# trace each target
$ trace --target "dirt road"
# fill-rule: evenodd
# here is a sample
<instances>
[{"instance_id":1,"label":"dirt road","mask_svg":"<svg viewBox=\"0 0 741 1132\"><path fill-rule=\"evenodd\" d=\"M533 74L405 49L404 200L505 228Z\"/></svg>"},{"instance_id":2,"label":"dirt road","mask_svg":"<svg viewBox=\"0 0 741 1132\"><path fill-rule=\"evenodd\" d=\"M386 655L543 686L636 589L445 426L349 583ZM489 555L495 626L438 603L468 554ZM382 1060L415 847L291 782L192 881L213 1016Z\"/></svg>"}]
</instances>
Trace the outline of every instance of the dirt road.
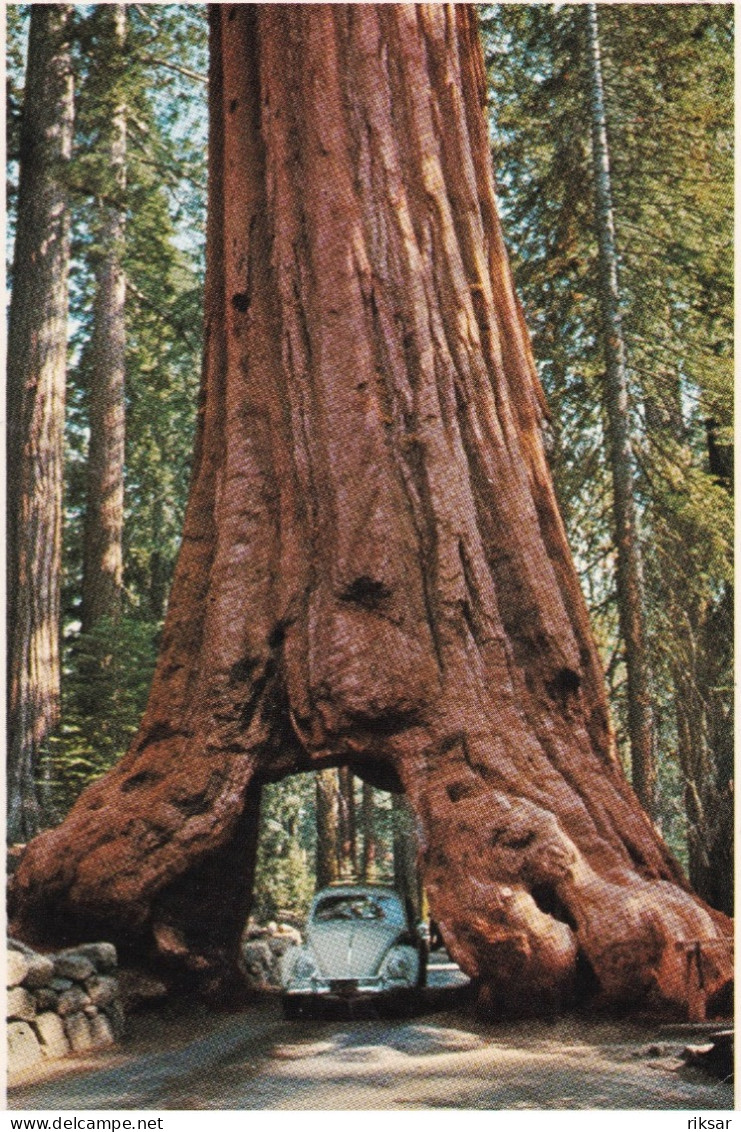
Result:
<instances>
[{"instance_id":1,"label":"dirt road","mask_svg":"<svg viewBox=\"0 0 741 1132\"><path fill-rule=\"evenodd\" d=\"M238 1015L213 1015L196 1008L178 1017L138 1017L121 1049L47 1068L45 1080L28 1081L9 1090L8 1105L11 1109L408 1109L431 1108L510 1109L664 1109L725 1110L733 1108L732 1087L680 1066L676 1056L688 1039L678 1030L661 1032L653 1025L569 1017L553 1020L489 1023L474 1020L469 1011L458 1006L401 1019L332 1017L288 1022L282 1019L277 1000L266 1000ZM435 1006L443 1005L438 991Z\"/></svg>"}]
</instances>

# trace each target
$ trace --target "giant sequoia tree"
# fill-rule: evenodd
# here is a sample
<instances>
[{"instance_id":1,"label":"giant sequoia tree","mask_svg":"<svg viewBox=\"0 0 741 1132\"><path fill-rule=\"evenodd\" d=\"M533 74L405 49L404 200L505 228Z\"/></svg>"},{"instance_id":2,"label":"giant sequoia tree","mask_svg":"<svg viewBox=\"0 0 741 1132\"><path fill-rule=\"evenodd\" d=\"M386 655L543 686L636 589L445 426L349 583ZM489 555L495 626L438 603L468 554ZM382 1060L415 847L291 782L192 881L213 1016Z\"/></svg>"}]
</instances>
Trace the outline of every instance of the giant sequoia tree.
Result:
<instances>
[{"instance_id":1,"label":"giant sequoia tree","mask_svg":"<svg viewBox=\"0 0 741 1132\"><path fill-rule=\"evenodd\" d=\"M31 844L16 875L12 907L18 930L52 939L101 933L213 991L235 973L239 935L249 904L260 783L302 770L342 764L370 783L403 789L418 821L422 872L431 910L455 959L479 982L482 1000L495 1008L541 1009L587 991L603 1001L645 1000L687 1006L686 943L700 941L705 992L712 994L729 983L728 921L696 900L638 804L615 757L600 669L539 437L544 407L497 220L484 115L484 76L474 13L464 6L217 6L212 7L211 151L204 375L194 476L157 671L140 733L120 765L86 791L62 826Z\"/></svg>"},{"instance_id":2,"label":"giant sequoia tree","mask_svg":"<svg viewBox=\"0 0 741 1132\"><path fill-rule=\"evenodd\" d=\"M7 402L8 448L7 566L8 570L8 838L19 842L36 834L42 822L36 784L41 762L59 720L60 680L59 640L63 447L68 305L69 223L66 177L71 154L74 110L70 44L72 5L41 5L32 7L20 140L20 167L12 293L8 324Z\"/></svg>"}]
</instances>

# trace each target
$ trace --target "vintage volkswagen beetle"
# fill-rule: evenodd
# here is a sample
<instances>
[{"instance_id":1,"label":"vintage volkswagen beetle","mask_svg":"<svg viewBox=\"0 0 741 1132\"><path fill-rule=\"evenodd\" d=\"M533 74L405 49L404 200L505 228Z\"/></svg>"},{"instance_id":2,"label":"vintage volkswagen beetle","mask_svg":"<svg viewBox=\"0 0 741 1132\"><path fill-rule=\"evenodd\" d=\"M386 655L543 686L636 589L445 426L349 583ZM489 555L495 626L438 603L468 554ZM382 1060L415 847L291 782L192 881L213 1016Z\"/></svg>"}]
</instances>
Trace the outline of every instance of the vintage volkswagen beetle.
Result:
<instances>
[{"instance_id":1,"label":"vintage volkswagen beetle","mask_svg":"<svg viewBox=\"0 0 741 1132\"><path fill-rule=\"evenodd\" d=\"M307 1007L320 1002L368 999L398 1001L399 995L424 985L426 966L426 949L398 893L393 888L377 885L339 885L322 890L314 898L308 915L305 945L292 948L282 957L283 1010L286 1017L296 1017Z\"/></svg>"}]
</instances>

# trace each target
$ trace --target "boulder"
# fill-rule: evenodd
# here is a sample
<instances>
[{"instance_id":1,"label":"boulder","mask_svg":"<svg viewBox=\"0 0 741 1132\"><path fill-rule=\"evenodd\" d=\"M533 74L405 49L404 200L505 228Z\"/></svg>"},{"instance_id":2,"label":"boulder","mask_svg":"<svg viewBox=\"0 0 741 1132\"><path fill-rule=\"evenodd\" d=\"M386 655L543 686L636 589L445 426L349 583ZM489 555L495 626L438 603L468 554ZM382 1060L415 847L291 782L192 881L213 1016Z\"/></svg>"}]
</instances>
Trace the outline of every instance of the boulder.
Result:
<instances>
[{"instance_id":1,"label":"boulder","mask_svg":"<svg viewBox=\"0 0 741 1132\"><path fill-rule=\"evenodd\" d=\"M114 1035L117 1038L122 1037L125 1031L126 1021L126 1016L124 1008L122 1004L118 999L115 999L105 1007L105 1015L109 1022Z\"/></svg>"},{"instance_id":2,"label":"boulder","mask_svg":"<svg viewBox=\"0 0 741 1132\"><path fill-rule=\"evenodd\" d=\"M249 941L243 945L242 953L246 976L249 983L254 986L269 985L273 982L273 955L269 943L263 939Z\"/></svg>"},{"instance_id":3,"label":"boulder","mask_svg":"<svg viewBox=\"0 0 741 1132\"><path fill-rule=\"evenodd\" d=\"M85 987L92 1003L96 1006L101 1007L106 1006L116 998L118 991L118 980L109 976L96 975L85 981Z\"/></svg>"},{"instance_id":4,"label":"boulder","mask_svg":"<svg viewBox=\"0 0 741 1132\"><path fill-rule=\"evenodd\" d=\"M17 986L10 989L7 995L7 1016L8 1020L31 1021L36 1017L36 1003L30 992L24 987Z\"/></svg>"},{"instance_id":5,"label":"boulder","mask_svg":"<svg viewBox=\"0 0 741 1132\"><path fill-rule=\"evenodd\" d=\"M33 949L21 941L8 936L7 942L8 950L18 952L25 955L31 955L36 954Z\"/></svg>"},{"instance_id":6,"label":"boulder","mask_svg":"<svg viewBox=\"0 0 741 1132\"><path fill-rule=\"evenodd\" d=\"M124 1007L128 1010L166 998L168 993L166 985L156 978L136 969L124 969L119 972L118 980L120 997Z\"/></svg>"},{"instance_id":7,"label":"boulder","mask_svg":"<svg viewBox=\"0 0 741 1132\"><path fill-rule=\"evenodd\" d=\"M69 1014L65 1019L64 1026L71 1048L73 1052L87 1052L93 1048L93 1040L89 1021L83 1012Z\"/></svg>"},{"instance_id":8,"label":"boulder","mask_svg":"<svg viewBox=\"0 0 741 1132\"><path fill-rule=\"evenodd\" d=\"M41 1041L41 1050L45 1058L55 1058L64 1056L70 1052L70 1045L66 1035L63 1022L56 1013L46 1012L38 1015L35 1021L35 1029Z\"/></svg>"},{"instance_id":9,"label":"boulder","mask_svg":"<svg viewBox=\"0 0 741 1132\"><path fill-rule=\"evenodd\" d=\"M25 958L28 964L28 971L22 982L27 988L40 988L48 985L55 974L55 964L53 958L48 956L36 953Z\"/></svg>"},{"instance_id":10,"label":"boulder","mask_svg":"<svg viewBox=\"0 0 741 1132\"><path fill-rule=\"evenodd\" d=\"M49 986L59 993L61 993L72 988L75 985L71 979L56 977L50 980Z\"/></svg>"},{"instance_id":11,"label":"boulder","mask_svg":"<svg viewBox=\"0 0 741 1132\"><path fill-rule=\"evenodd\" d=\"M29 971L29 959L21 952L14 950L9 950L7 956L7 977L6 981L8 987L14 987L18 986L22 983Z\"/></svg>"},{"instance_id":12,"label":"boulder","mask_svg":"<svg viewBox=\"0 0 741 1132\"><path fill-rule=\"evenodd\" d=\"M45 986L37 989L33 992L37 1010L39 1013L49 1011L57 1011L59 997L58 993L50 987Z\"/></svg>"},{"instance_id":13,"label":"boulder","mask_svg":"<svg viewBox=\"0 0 741 1132\"><path fill-rule=\"evenodd\" d=\"M117 949L112 943L103 942L81 944L72 949L68 949L60 954L67 955L81 956L91 961L98 972L108 974L116 970L118 964Z\"/></svg>"},{"instance_id":14,"label":"boulder","mask_svg":"<svg viewBox=\"0 0 741 1132\"><path fill-rule=\"evenodd\" d=\"M29 1068L42 1058L42 1050L37 1036L27 1022L18 1021L9 1023L7 1027L8 1068L10 1074L21 1072Z\"/></svg>"},{"instance_id":15,"label":"boulder","mask_svg":"<svg viewBox=\"0 0 741 1132\"><path fill-rule=\"evenodd\" d=\"M115 1039L113 1029L109 1020L104 1014L97 1013L94 1017L89 1018L89 1023L92 1042L95 1048L103 1048L114 1044Z\"/></svg>"},{"instance_id":16,"label":"boulder","mask_svg":"<svg viewBox=\"0 0 741 1132\"><path fill-rule=\"evenodd\" d=\"M58 1013L62 1016L71 1015L83 1010L84 1007L90 1004L90 999L86 991L81 986L72 986L70 989L66 990L60 995L57 1008Z\"/></svg>"},{"instance_id":17,"label":"boulder","mask_svg":"<svg viewBox=\"0 0 741 1132\"><path fill-rule=\"evenodd\" d=\"M55 955L55 970L56 976L82 982L96 971L91 959L75 952L68 952Z\"/></svg>"}]
</instances>

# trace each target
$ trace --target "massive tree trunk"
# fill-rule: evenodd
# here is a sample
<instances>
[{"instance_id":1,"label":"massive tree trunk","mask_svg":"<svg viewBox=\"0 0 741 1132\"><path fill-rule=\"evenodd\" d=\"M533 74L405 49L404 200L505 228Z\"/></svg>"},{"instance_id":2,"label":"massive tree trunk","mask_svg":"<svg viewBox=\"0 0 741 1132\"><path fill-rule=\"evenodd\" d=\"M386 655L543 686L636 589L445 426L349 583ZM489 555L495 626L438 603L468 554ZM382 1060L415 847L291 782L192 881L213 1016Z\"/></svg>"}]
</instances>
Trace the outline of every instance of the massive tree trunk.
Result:
<instances>
[{"instance_id":1,"label":"massive tree trunk","mask_svg":"<svg viewBox=\"0 0 741 1132\"><path fill-rule=\"evenodd\" d=\"M120 89L126 30L126 4L114 4L100 8L101 28L97 46L101 71L108 77L97 90L102 112L109 116L101 129L99 143L108 157L104 190L96 203L98 244L91 352L89 431L81 617L83 630L89 630L103 618L115 620L120 612L122 593L122 551L124 502L125 368L126 342L125 319L126 280L123 265L125 228L126 148L126 105Z\"/></svg>"},{"instance_id":2,"label":"massive tree trunk","mask_svg":"<svg viewBox=\"0 0 741 1132\"><path fill-rule=\"evenodd\" d=\"M624 343L620 306L610 172L596 4L589 3L586 10L590 58L592 146L595 184L596 222L599 250L599 280L605 361L605 405L607 417L613 490L613 510L617 556L617 584L620 631L624 642L628 693L628 726L630 741L632 781L636 794L650 816L655 814L657 777L653 744L653 722L651 705L649 668L644 629L644 590L634 485L634 460L632 446Z\"/></svg>"},{"instance_id":3,"label":"massive tree trunk","mask_svg":"<svg viewBox=\"0 0 741 1132\"><path fill-rule=\"evenodd\" d=\"M73 5L42 5L32 7L21 136L19 197L8 333L7 399L8 441L7 490L8 649L8 838L23 841L38 832L42 816L35 782L40 762L59 717L60 660L59 639L63 454L68 300L69 220L65 179L72 143L73 117L73 85L69 46L69 27Z\"/></svg>"},{"instance_id":4,"label":"massive tree trunk","mask_svg":"<svg viewBox=\"0 0 741 1132\"><path fill-rule=\"evenodd\" d=\"M539 437L542 400L497 221L483 104L486 87L474 13L464 6L212 6L211 151L205 369L193 482L157 670L140 733L121 763L87 790L60 828L35 840L19 866L12 896L16 930L50 939L99 933L177 963L178 949L226 984L236 947L223 922L204 918L198 899L173 901L199 875L220 876L219 899L229 909L247 874L234 869L234 846L246 843L248 786L287 773L341 764L375 785L404 789L421 833L420 865L431 909L452 955L479 984L482 1002L493 1009L544 1010L590 988L602 1002L689 1003L685 941L706 941L703 975L710 995L730 981L729 920L698 902L636 800L615 756L600 668Z\"/></svg>"}]
</instances>

